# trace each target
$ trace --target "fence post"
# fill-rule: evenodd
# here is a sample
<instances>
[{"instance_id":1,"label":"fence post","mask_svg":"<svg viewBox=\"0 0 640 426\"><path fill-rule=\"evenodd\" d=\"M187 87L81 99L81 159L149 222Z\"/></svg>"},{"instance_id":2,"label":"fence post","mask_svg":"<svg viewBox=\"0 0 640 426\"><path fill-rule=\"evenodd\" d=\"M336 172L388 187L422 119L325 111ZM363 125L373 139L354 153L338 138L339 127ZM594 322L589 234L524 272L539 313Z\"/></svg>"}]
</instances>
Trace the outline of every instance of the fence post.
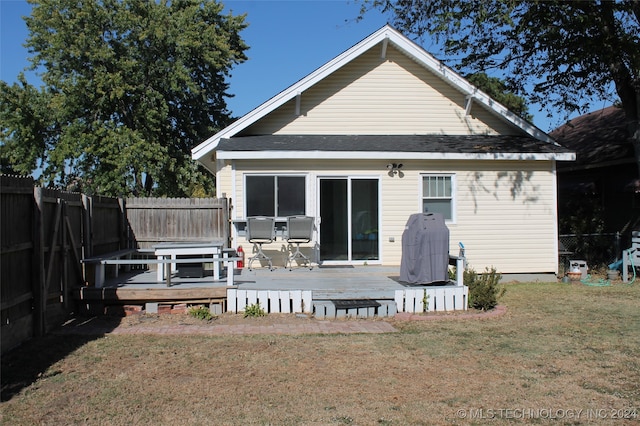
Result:
<instances>
[{"instance_id":1,"label":"fence post","mask_svg":"<svg viewBox=\"0 0 640 426\"><path fill-rule=\"evenodd\" d=\"M42 187L34 187L34 198L36 207L34 211L34 265L36 270L35 277L32 286L34 298L34 318L33 320L35 336L44 336L44 309L46 305L45 278L45 271L44 264L45 260L44 253L43 196Z\"/></svg>"},{"instance_id":2,"label":"fence post","mask_svg":"<svg viewBox=\"0 0 640 426\"><path fill-rule=\"evenodd\" d=\"M93 257L92 236L92 231L91 208L91 198L83 193L82 198L83 211L84 225L84 230L82 238L83 258ZM84 270L84 264L83 267Z\"/></svg>"},{"instance_id":3,"label":"fence post","mask_svg":"<svg viewBox=\"0 0 640 426\"><path fill-rule=\"evenodd\" d=\"M120 211L120 218L118 226L119 230L119 239L120 237L119 246L121 248L130 248L130 245L128 237L128 230L126 218L125 201L123 198L117 198Z\"/></svg>"}]
</instances>

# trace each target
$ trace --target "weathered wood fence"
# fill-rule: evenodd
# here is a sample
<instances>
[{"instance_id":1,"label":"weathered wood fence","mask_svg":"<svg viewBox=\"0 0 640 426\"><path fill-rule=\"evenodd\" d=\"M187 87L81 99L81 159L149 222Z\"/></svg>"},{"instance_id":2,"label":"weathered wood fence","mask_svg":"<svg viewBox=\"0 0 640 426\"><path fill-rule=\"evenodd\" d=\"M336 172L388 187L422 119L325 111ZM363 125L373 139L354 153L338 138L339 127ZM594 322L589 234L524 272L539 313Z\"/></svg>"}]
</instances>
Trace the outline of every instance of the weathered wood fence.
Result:
<instances>
[{"instance_id":1,"label":"weathered wood fence","mask_svg":"<svg viewBox=\"0 0 640 426\"><path fill-rule=\"evenodd\" d=\"M31 178L0 175L1 242L0 249L0 321L1 354L34 336L44 335L78 310L73 295L76 289L87 284L87 277L91 275L81 263L81 259L127 248L147 248L158 242L223 238L228 241L229 235L228 204L226 199L203 199L139 198L121 199L86 195L36 187Z\"/></svg>"},{"instance_id":2,"label":"weathered wood fence","mask_svg":"<svg viewBox=\"0 0 640 426\"><path fill-rule=\"evenodd\" d=\"M158 243L170 241L209 241L213 239L222 239L229 242L230 226L228 212L228 204L226 199L206 198L127 198L125 204L126 216L129 228L129 239L139 248L148 248Z\"/></svg>"}]
</instances>

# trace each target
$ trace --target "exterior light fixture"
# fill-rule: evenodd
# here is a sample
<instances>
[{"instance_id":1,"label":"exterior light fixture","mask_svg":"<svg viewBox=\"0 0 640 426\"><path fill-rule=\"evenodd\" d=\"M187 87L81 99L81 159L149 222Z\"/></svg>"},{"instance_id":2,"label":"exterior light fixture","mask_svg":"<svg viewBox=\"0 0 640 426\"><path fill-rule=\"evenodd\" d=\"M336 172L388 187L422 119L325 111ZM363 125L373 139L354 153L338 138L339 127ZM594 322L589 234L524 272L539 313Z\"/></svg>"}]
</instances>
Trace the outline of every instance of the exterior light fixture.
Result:
<instances>
[{"instance_id":1,"label":"exterior light fixture","mask_svg":"<svg viewBox=\"0 0 640 426\"><path fill-rule=\"evenodd\" d=\"M388 172L389 176L393 177L396 173L400 177L404 176L401 170L403 166L403 164L401 163L390 163L386 165Z\"/></svg>"}]
</instances>

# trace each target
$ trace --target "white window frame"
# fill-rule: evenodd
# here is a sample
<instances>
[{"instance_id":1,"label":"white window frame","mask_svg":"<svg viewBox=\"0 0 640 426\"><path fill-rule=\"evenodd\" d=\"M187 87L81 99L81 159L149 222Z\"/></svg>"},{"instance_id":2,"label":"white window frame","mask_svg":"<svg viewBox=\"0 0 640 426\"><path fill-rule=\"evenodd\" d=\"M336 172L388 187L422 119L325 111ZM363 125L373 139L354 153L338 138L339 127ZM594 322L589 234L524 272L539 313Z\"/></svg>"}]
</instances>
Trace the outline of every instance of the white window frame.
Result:
<instances>
[{"instance_id":1,"label":"white window frame","mask_svg":"<svg viewBox=\"0 0 640 426\"><path fill-rule=\"evenodd\" d=\"M456 207L457 205L456 194L457 196L456 173L447 173L429 172L420 174L419 188L420 198L420 211L422 211L424 207L424 201L428 199L451 199L451 218L444 221L447 223L456 223L457 219ZM451 182L451 197L426 197L424 193L424 182L425 178L430 178L433 177L443 177L450 178Z\"/></svg>"}]
</instances>

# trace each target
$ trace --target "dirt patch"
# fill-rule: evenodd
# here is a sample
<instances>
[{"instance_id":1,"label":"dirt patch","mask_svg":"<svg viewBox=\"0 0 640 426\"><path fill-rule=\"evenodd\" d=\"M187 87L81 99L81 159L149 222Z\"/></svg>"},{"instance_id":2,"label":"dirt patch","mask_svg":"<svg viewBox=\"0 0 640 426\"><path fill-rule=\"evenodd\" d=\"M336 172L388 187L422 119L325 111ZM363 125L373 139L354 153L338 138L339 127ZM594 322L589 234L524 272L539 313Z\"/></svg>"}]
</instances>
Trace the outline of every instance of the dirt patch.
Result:
<instances>
[{"instance_id":1,"label":"dirt patch","mask_svg":"<svg viewBox=\"0 0 640 426\"><path fill-rule=\"evenodd\" d=\"M131 315L120 319L121 325L126 326L134 326L139 324L178 325L240 325L262 325L310 323L318 320L309 315L303 314L282 314L274 313L259 317L246 317L242 314L230 313L226 313L215 316L210 320L204 320L196 318L185 312L176 314L147 314Z\"/></svg>"}]
</instances>

